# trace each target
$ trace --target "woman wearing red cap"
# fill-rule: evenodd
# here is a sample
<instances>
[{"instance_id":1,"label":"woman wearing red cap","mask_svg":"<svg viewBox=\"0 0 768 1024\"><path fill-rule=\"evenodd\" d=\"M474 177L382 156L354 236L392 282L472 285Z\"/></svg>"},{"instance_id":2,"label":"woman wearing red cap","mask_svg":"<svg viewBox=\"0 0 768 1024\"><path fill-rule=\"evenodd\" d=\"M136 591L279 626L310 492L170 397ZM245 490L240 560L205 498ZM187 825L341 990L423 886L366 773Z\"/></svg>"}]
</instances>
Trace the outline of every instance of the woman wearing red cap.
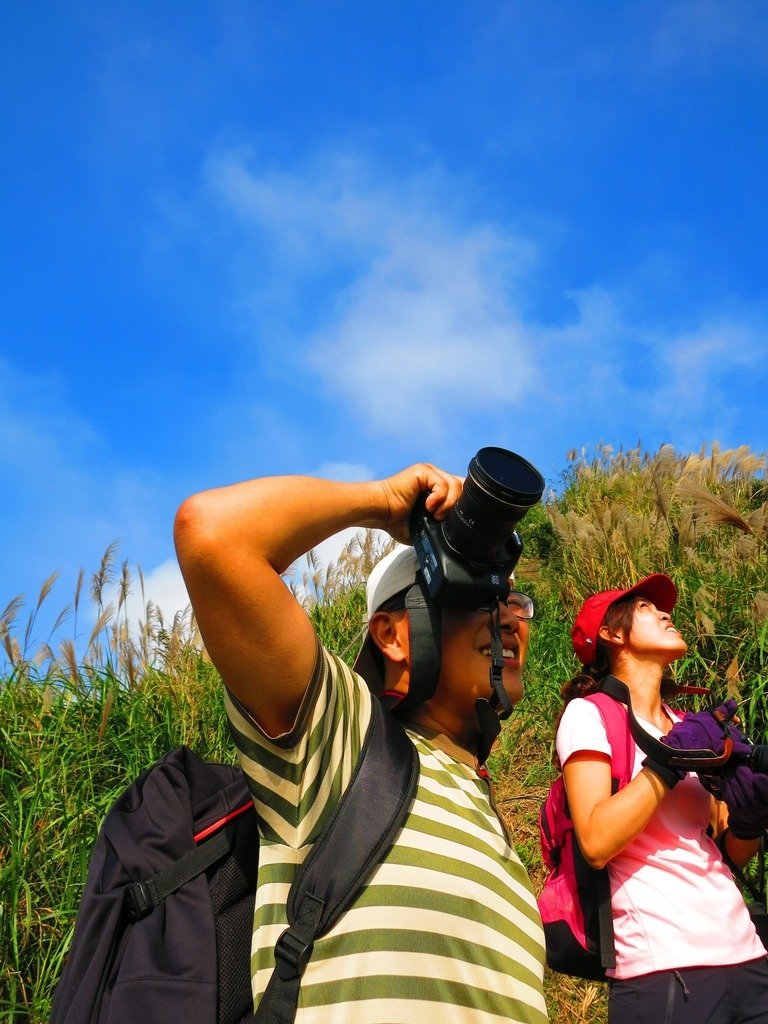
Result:
<instances>
[{"instance_id":1,"label":"woman wearing red cap","mask_svg":"<svg viewBox=\"0 0 768 1024\"><path fill-rule=\"evenodd\" d=\"M617 965L610 973L609 1018L611 1024L659 1024L739 1024L768 1022L768 965L766 953L724 859L741 866L755 853L768 820L768 777L748 774L749 806L731 811L712 797L695 775L657 764L636 748L631 782L612 795L610 745L599 711L591 701L579 699L601 688L609 675L628 685L635 716L649 733L680 748L703 745L687 741L681 716L662 702L662 684L668 667L687 652L686 642L669 618L678 594L670 578L656 573L627 590L604 591L589 598L582 607L572 629L573 647L584 669L562 689L566 704L557 730L557 755L562 768L574 828L585 859L596 868L608 865ZM719 847L708 833L719 837Z\"/></svg>"}]
</instances>

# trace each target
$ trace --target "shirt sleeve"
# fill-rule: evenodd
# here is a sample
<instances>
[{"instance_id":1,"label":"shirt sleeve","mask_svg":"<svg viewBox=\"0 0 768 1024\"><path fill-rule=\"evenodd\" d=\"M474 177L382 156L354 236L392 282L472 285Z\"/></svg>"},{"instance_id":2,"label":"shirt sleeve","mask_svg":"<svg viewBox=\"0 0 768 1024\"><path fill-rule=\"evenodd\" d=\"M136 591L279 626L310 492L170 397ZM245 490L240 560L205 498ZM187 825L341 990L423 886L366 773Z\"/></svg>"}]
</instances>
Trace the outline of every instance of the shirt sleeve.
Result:
<instances>
[{"instance_id":1,"label":"shirt sleeve","mask_svg":"<svg viewBox=\"0 0 768 1024\"><path fill-rule=\"evenodd\" d=\"M557 731L556 742L557 757L562 768L574 753L582 751L591 751L604 754L611 758L611 746L598 708L591 702L582 698L575 698L568 703L564 711Z\"/></svg>"},{"instance_id":2,"label":"shirt sleeve","mask_svg":"<svg viewBox=\"0 0 768 1024\"><path fill-rule=\"evenodd\" d=\"M296 723L287 735L269 738L250 715L229 693L225 693L225 704L231 732L259 818L260 826L265 838L298 849L313 841L319 835L350 782L358 760L371 715L371 698L364 681L337 657L320 646L315 671Z\"/></svg>"}]
</instances>

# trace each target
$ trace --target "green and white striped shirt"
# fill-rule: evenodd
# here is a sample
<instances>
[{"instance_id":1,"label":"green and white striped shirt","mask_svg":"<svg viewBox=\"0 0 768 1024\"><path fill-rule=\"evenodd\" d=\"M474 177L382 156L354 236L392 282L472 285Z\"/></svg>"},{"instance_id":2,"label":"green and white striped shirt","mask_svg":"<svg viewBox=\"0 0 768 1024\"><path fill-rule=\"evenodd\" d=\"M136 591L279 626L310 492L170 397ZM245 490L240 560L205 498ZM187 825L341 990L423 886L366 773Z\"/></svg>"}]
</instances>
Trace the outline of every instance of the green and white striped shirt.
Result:
<instances>
[{"instance_id":1,"label":"green and white striped shirt","mask_svg":"<svg viewBox=\"0 0 768 1024\"><path fill-rule=\"evenodd\" d=\"M296 1024L542 1024L547 1020L542 988L544 949L541 923L528 878L491 804L488 784L470 767L409 727L420 761L419 788L403 829L355 903L315 946L301 983ZM371 696L364 682L337 658L320 647L312 680L292 733L271 741L230 696L226 702L232 731L263 827L251 959L255 1005L262 995L274 966L273 946L287 925L286 900L293 877L351 778L369 721Z\"/></svg>"}]
</instances>

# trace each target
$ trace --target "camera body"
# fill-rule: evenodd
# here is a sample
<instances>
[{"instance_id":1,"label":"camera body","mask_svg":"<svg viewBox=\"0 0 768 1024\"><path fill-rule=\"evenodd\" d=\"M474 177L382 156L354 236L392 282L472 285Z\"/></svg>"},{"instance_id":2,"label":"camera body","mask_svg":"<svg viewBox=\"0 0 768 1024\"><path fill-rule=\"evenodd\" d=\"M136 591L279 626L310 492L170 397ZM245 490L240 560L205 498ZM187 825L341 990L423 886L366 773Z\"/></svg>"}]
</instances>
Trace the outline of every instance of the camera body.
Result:
<instances>
[{"instance_id":1,"label":"camera body","mask_svg":"<svg viewBox=\"0 0 768 1024\"><path fill-rule=\"evenodd\" d=\"M506 599L510 591L509 578L521 555L523 546L515 527L529 509L541 499L544 487L543 479L536 469L520 456L501 448L489 447L480 450L470 463L462 494L444 522L437 522L426 510L424 494L414 508L410 522L411 537L430 598L437 606L470 609L489 608Z\"/></svg>"},{"instance_id":2,"label":"camera body","mask_svg":"<svg viewBox=\"0 0 768 1024\"><path fill-rule=\"evenodd\" d=\"M522 542L514 530L508 540L506 557L491 563L468 560L446 542L441 523L437 522L425 511L423 497L412 519L411 536L430 597L438 606L474 609L488 607L506 599L510 590L509 578L522 552Z\"/></svg>"}]
</instances>

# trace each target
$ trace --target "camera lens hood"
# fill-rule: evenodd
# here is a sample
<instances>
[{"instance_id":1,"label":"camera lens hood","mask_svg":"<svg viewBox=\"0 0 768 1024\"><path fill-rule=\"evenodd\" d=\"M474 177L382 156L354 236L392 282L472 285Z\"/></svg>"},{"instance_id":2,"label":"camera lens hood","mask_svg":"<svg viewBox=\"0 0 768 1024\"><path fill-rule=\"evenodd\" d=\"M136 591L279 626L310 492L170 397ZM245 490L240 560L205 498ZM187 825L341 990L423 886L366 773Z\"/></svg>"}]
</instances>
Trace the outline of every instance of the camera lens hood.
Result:
<instances>
[{"instance_id":1,"label":"camera lens hood","mask_svg":"<svg viewBox=\"0 0 768 1024\"><path fill-rule=\"evenodd\" d=\"M532 507L540 501L544 488L544 481L541 475L533 465L518 454L499 447L490 446L480 449L469 464L468 473L473 482L498 501L526 510Z\"/></svg>"},{"instance_id":2,"label":"camera lens hood","mask_svg":"<svg viewBox=\"0 0 768 1024\"><path fill-rule=\"evenodd\" d=\"M508 560L512 553L509 547L516 525L541 498L544 488L544 481L540 473L526 460L517 454L498 447L486 447L479 450L470 462L462 493L443 525L443 533L446 542L456 553L472 561L495 564Z\"/></svg>"}]
</instances>

